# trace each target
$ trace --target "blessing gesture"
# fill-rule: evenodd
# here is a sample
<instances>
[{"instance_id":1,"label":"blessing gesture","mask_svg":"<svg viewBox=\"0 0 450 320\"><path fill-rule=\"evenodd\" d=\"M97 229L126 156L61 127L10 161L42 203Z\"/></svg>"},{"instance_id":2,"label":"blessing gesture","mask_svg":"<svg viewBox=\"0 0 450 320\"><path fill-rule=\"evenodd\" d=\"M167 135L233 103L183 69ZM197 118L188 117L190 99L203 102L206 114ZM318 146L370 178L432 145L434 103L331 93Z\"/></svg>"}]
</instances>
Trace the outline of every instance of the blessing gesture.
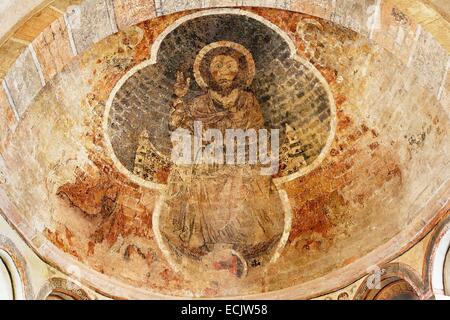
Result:
<instances>
[{"instance_id":1,"label":"blessing gesture","mask_svg":"<svg viewBox=\"0 0 450 320\"><path fill-rule=\"evenodd\" d=\"M185 78L183 72L178 71L176 75L176 82L174 88L175 95L179 98L183 98L189 91L191 80L190 78Z\"/></svg>"}]
</instances>

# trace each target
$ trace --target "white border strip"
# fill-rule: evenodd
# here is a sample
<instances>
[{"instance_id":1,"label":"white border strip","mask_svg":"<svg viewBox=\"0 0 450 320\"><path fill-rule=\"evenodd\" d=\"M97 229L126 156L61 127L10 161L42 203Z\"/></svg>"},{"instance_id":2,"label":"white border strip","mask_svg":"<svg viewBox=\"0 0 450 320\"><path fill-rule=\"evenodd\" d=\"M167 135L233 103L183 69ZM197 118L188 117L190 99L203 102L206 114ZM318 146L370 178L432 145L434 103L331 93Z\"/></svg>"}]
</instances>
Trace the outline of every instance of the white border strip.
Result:
<instances>
[{"instance_id":1,"label":"white border strip","mask_svg":"<svg viewBox=\"0 0 450 320\"><path fill-rule=\"evenodd\" d=\"M28 49L31 55L39 76L42 87L44 87L46 83L45 80L41 65L38 59L34 48L32 44L31 43L28 45Z\"/></svg>"},{"instance_id":2,"label":"white border strip","mask_svg":"<svg viewBox=\"0 0 450 320\"><path fill-rule=\"evenodd\" d=\"M162 16L163 14L163 8L162 1L164 0L153 0L155 8L155 11L156 17Z\"/></svg>"},{"instance_id":3,"label":"white border strip","mask_svg":"<svg viewBox=\"0 0 450 320\"><path fill-rule=\"evenodd\" d=\"M445 71L440 87L438 92L437 99L440 101L442 97L442 96L445 86L448 76L448 75L450 68L450 57L449 55L447 62Z\"/></svg>"},{"instance_id":4,"label":"white border strip","mask_svg":"<svg viewBox=\"0 0 450 320\"><path fill-rule=\"evenodd\" d=\"M11 94L7 83L6 80L3 80L2 83L3 88L6 94L10 107L13 112L16 119L18 122L20 119L20 117L16 108L16 106Z\"/></svg>"},{"instance_id":5,"label":"white border strip","mask_svg":"<svg viewBox=\"0 0 450 320\"><path fill-rule=\"evenodd\" d=\"M180 265L175 262L171 254L169 249L166 245L164 241L159 227L161 214L165 206L166 198L164 192L161 192L155 204L154 210L152 216L152 227L155 238L156 243L160 249L164 257L172 269L177 273L182 273L182 269Z\"/></svg>"},{"instance_id":6,"label":"white border strip","mask_svg":"<svg viewBox=\"0 0 450 320\"><path fill-rule=\"evenodd\" d=\"M377 0L375 6L374 4L375 10L376 11L372 13L372 19L373 19L370 24L369 29L368 39L371 40L373 40L374 35L376 31L380 28L381 22L381 0Z\"/></svg>"},{"instance_id":7,"label":"white border strip","mask_svg":"<svg viewBox=\"0 0 450 320\"><path fill-rule=\"evenodd\" d=\"M110 25L112 32L112 34L116 33L119 31L118 29L116 17L115 12L114 4L112 0L105 0L105 4L107 11Z\"/></svg>"},{"instance_id":8,"label":"white border strip","mask_svg":"<svg viewBox=\"0 0 450 320\"><path fill-rule=\"evenodd\" d=\"M421 25L418 25L415 35L414 40L410 53L407 63L407 68L411 67L417 48L419 39L422 33L422 29Z\"/></svg>"},{"instance_id":9,"label":"white border strip","mask_svg":"<svg viewBox=\"0 0 450 320\"><path fill-rule=\"evenodd\" d=\"M292 209L290 203L289 196L285 190L278 190L279 196L282 203L284 213L285 223L282 236L276 249L269 263L275 263L279 258L289 238L292 226L292 216L293 218Z\"/></svg>"},{"instance_id":10,"label":"white border strip","mask_svg":"<svg viewBox=\"0 0 450 320\"><path fill-rule=\"evenodd\" d=\"M78 55L78 52L75 43L73 35L72 27L71 26L68 19L67 13L66 12L63 16L65 23L68 36L71 49L74 57Z\"/></svg>"}]
</instances>

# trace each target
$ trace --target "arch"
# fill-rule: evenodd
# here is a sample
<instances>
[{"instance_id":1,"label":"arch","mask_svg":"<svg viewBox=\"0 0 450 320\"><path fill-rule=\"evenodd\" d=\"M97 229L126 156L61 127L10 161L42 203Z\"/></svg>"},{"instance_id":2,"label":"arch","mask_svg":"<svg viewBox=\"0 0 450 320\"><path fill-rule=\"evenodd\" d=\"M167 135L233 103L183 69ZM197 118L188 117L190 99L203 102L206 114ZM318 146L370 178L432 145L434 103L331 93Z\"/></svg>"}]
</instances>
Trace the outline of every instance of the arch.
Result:
<instances>
[{"instance_id":1,"label":"arch","mask_svg":"<svg viewBox=\"0 0 450 320\"><path fill-rule=\"evenodd\" d=\"M427 299L428 297L426 288L420 276L410 267L402 263L389 263L378 269L379 272L378 279L374 279L379 283L374 283L371 275L366 277L358 289L353 299L356 300L420 300Z\"/></svg>"},{"instance_id":2,"label":"arch","mask_svg":"<svg viewBox=\"0 0 450 320\"><path fill-rule=\"evenodd\" d=\"M382 287L379 291L374 297L373 300L419 300L419 297L412 286L406 281L402 279L397 280L393 280L388 284ZM392 279L387 279L390 280Z\"/></svg>"},{"instance_id":3,"label":"arch","mask_svg":"<svg viewBox=\"0 0 450 320\"><path fill-rule=\"evenodd\" d=\"M444 275L443 273L444 279L444 293L446 296L450 296L450 249L448 249L444 263Z\"/></svg>"},{"instance_id":4,"label":"arch","mask_svg":"<svg viewBox=\"0 0 450 320\"><path fill-rule=\"evenodd\" d=\"M385 247L385 249L391 247L395 248L395 254L393 249L387 249L388 254L382 250L377 250L378 256L375 253L371 255L372 259L371 262L390 259L400 250L398 247L397 243L405 241L406 239L416 241L425 230L429 230L429 226L424 226L422 221L428 221L428 218L434 217L434 214L428 213L425 218L421 219L415 223L414 234L411 232L407 234L404 233L393 241L389 242ZM53 248L50 243L45 242L44 244L36 242L31 243L37 252L47 260L50 260L55 265L60 268L67 270L69 265L74 261L72 259L68 259L60 253L50 252ZM8 214L9 216L7 220L13 223L20 229L22 234L26 233L22 230L28 230L27 221L23 221L15 210L11 210ZM351 273L351 280L362 275L363 269L360 264L359 269L354 270L350 270L350 268L346 268L347 275L346 279L350 278L349 274ZM85 282L93 284L96 276L102 277L102 275L83 269L85 273ZM107 286L99 286L104 290L119 295L120 289L111 288ZM441 194L448 194L448 184L440 190ZM330 281L334 288L342 286L342 283L337 283ZM291 294L298 295L303 290L297 290L297 292L286 293L284 294L292 296ZM436 209L431 205L424 209L428 212L432 209ZM314 282L311 286L317 288L318 283ZM32 241L32 237L27 237L30 244ZM108 281L107 277L103 277L102 280ZM383 258L378 258L383 254ZM137 292L136 294L141 294L141 292ZM401 250L405 250L403 246ZM59 262L61 262L61 266L59 266ZM331 280L329 276L327 280ZM333 277L338 275L334 274Z\"/></svg>"},{"instance_id":5,"label":"arch","mask_svg":"<svg viewBox=\"0 0 450 320\"><path fill-rule=\"evenodd\" d=\"M20 274L11 256L4 250L0 249L0 259L2 263L3 267L3 273L6 271L9 274L4 274L5 276L9 276L9 278L3 280L9 281L9 288L5 288L11 290L8 294L12 300L24 300L25 298L23 285Z\"/></svg>"},{"instance_id":6,"label":"arch","mask_svg":"<svg viewBox=\"0 0 450 320\"><path fill-rule=\"evenodd\" d=\"M14 290L11 275L9 269L6 265L3 260L3 258L0 258L0 300L13 300L14 298Z\"/></svg>"},{"instance_id":7,"label":"arch","mask_svg":"<svg viewBox=\"0 0 450 320\"><path fill-rule=\"evenodd\" d=\"M450 295L450 290L449 286L450 280L448 278L450 275L449 267L450 269L450 215L440 223L433 235L427 249L424 264L425 281L435 296L439 297L440 296ZM446 278L443 278L445 274Z\"/></svg>"},{"instance_id":8,"label":"arch","mask_svg":"<svg viewBox=\"0 0 450 320\"><path fill-rule=\"evenodd\" d=\"M71 281L67 279L61 278L51 278L44 285L40 290L36 298L38 300L92 300L92 298L78 285Z\"/></svg>"},{"instance_id":9,"label":"arch","mask_svg":"<svg viewBox=\"0 0 450 320\"><path fill-rule=\"evenodd\" d=\"M1 235L0 236L0 271L3 276L0 280L7 281L5 289L9 290L8 296L13 300L28 300L33 298L32 289L27 265L25 260L11 240Z\"/></svg>"}]
</instances>

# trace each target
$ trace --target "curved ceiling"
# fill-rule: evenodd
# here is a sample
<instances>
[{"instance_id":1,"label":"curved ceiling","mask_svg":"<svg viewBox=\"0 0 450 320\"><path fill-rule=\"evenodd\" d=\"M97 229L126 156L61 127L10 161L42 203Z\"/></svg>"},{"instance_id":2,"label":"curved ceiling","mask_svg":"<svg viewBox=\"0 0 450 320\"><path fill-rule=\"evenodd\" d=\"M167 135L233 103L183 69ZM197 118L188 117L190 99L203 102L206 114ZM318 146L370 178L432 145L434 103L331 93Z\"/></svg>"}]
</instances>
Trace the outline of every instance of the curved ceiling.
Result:
<instances>
[{"instance_id":1,"label":"curved ceiling","mask_svg":"<svg viewBox=\"0 0 450 320\"><path fill-rule=\"evenodd\" d=\"M46 261L81 278L83 282L112 297L311 297L350 283L374 265L396 256L426 232L444 210L449 200L448 140L448 51L392 1L357 3L344 1L345 6L336 7L273 2L278 9L251 7L220 9L172 6L170 1L155 8L152 1L89 1L56 21L33 42L7 73L0 92L0 105L3 109L0 169L4 178L0 189L1 211ZM231 125L238 128L281 129L280 171L270 177L258 175L252 166L216 170L178 166L164 158L164 145L170 149L169 129L174 122L189 128L191 121L201 118L208 127ZM236 97L229 101L214 97L214 88L198 80L207 76L212 63L205 52L213 51L236 58L246 85L236 87ZM176 118L173 111L178 71L193 80L188 95L180 97L192 118ZM229 106L230 111L219 110L217 106Z\"/></svg>"}]
</instances>

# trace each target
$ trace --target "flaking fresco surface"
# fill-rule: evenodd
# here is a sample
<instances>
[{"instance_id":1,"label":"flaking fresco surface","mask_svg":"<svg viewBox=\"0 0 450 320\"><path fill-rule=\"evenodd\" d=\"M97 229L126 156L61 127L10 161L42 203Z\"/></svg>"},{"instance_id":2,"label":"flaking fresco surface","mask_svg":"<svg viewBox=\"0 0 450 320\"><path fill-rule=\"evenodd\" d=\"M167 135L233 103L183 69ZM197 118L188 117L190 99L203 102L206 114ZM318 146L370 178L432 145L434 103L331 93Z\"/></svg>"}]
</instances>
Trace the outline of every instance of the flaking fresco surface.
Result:
<instances>
[{"instance_id":1,"label":"flaking fresco surface","mask_svg":"<svg viewBox=\"0 0 450 320\"><path fill-rule=\"evenodd\" d=\"M414 73L390 54L356 33L321 19L281 10L244 8L277 26L292 40L299 56L310 63L325 79L333 97L336 110L336 132L332 145L319 165L304 175L276 186L287 194L292 220L287 240L276 262L270 263L252 256L244 257L246 268L245 276L229 266L218 266L205 255L201 269L209 272L198 272L197 265L188 265L181 271L174 269L156 238L153 216L165 189L152 189L130 180L130 176L119 171L106 144L103 126L106 104L115 85L130 69L149 58L154 40L178 19L193 12L185 12L149 20L113 35L95 45L67 67L46 86L26 113L16 132L13 143L2 154L9 172L4 188L17 209L35 228L60 249L93 269L133 286L168 295L209 297L245 295L283 289L315 279L354 262L395 236L415 218L427 201L448 178L448 116L430 92L416 84ZM167 67L166 71L142 69L152 77L136 77L130 81L152 83L142 93L128 92L122 104L113 104L110 134L114 152L132 176L141 132L148 123L162 124L158 129L168 126L176 73L180 67L188 76L192 69L192 60L205 43L203 39L222 40L214 37L222 30L207 29L212 35L195 37L206 30L190 28L191 33L175 33L170 53L160 58ZM283 103L283 96L279 93L275 102L263 97L282 87L291 96L288 64L283 64L283 43L267 42L266 50L276 52L273 57L250 47L256 63L256 76L249 89L262 107L264 126L285 128L303 116L291 110L292 102ZM322 151L331 130L331 106L321 107L322 91L316 108L311 107L312 119L299 138L305 145L319 146L299 164L306 165ZM163 116L148 109L144 116L136 114L130 99L150 98L144 92L156 85L162 93ZM172 167L156 170L150 180L170 186ZM171 146L157 130L148 135L164 154ZM280 220L286 214L278 196L265 207L273 206ZM270 114L284 109L284 120ZM179 60L184 47L192 56ZM237 196L231 191L226 192L231 204ZM224 19L218 15L212 20L220 26ZM302 103L312 106L315 100L304 99ZM258 54L272 61L258 62ZM303 88L306 96L317 88ZM193 87L192 92L201 95L201 88ZM194 39L202 39L201 45L194 45Z\"/></svg>"}]
</instances>

